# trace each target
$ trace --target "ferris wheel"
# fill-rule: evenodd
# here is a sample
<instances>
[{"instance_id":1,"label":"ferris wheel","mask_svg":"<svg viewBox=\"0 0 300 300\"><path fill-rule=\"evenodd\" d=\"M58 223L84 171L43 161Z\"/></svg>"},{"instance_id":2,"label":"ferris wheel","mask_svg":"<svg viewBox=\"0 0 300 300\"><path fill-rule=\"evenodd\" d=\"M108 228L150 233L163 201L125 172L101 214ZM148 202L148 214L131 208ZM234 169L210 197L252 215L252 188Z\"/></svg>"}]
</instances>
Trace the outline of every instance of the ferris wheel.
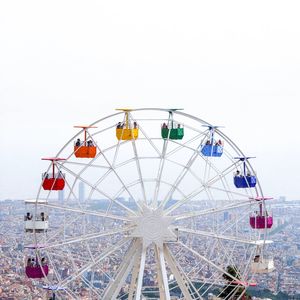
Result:
<instances>
[{"instance_id":1,"label":"ferris wheel","mask_svg":"<svg viewBox=\"0 0 300 300\"><path fill-rule=\"evenodd\" d=\"M41 183L36 199L26 201L25 229L26 233L26 275L37 283L48 287L54 286L53 298L66 299L206 299L212 294L218 299L245 299L247 287L255 284L255 273L268 273L275 269L273 260L267 256L266 246L273 242L267 239L267 234L273 223L273 218L267 208L269 198L264 195L255 171L246 155L217 127L179 109L122 109L87 126L74 126L81 129L61 149L55 157L43 158L51 161L48 170L43 173Z\"/></svg>"}]
</instances>

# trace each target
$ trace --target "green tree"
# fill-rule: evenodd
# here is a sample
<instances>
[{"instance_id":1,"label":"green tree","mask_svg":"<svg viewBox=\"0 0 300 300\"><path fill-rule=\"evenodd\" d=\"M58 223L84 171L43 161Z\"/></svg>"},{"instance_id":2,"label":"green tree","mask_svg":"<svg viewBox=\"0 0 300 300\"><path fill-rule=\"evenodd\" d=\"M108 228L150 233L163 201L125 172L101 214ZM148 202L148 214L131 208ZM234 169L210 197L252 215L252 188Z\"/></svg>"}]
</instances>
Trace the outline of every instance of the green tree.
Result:
<instances>
[{"instance_id":1,"label":"green tree","mask_svg":"<svg viewBox=\"0 0 300 300\"><path fill-rule=\"evenodd\" d=\"M236 281L241 279L239 270L234 266L229 266L231 265L227 266L226 273L223 274L223 279L227 280L227 284L220 295L223 299L230 300L238 299L244 291L246 289L243 287L238 287L238 282ZM242 297L241 299L246 300L251 299L251 296L250 296L245 293ZM235 279L231 278L233 277L237 279Z\"/></svg>"}]
</instances>

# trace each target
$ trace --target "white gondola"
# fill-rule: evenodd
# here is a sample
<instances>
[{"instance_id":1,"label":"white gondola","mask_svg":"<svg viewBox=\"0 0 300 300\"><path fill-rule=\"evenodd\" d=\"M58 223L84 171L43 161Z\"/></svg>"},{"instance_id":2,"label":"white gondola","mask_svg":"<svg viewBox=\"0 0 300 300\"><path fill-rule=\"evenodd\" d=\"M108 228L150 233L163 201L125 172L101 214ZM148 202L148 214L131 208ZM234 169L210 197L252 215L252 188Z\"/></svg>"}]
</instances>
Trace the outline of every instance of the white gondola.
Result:
<instances>
[{"instance_id":1,"label":"white gondola","mask_svg":"<svg viewBox=\"0 0 300 300\"><path fill-rule=\"evenodd\" d=\"M274 261L273 259L269 258L268 259L264 258L256 257L252 263L251 264L251 272L256 273L269 273L275 270Z\"/></svg>"},{"instance_id":2,"label":"white gondola","mask_svg":"<svg viewBox=\"0 0 300 300\"><path fill-rule=\"evenodd\" d=\"M25 225L25 231L28 232L46 232L48 229L48 216L43 211L39 212L37 212L37 214L34 218L32 213L34 210L34 206L32 206L36 204L40 205L47 204L47 200L41 200L31 199L29 200L25 200L25 205L31 207L27 210L29 210L24 217Z\"/></svg>"}]
</instances>

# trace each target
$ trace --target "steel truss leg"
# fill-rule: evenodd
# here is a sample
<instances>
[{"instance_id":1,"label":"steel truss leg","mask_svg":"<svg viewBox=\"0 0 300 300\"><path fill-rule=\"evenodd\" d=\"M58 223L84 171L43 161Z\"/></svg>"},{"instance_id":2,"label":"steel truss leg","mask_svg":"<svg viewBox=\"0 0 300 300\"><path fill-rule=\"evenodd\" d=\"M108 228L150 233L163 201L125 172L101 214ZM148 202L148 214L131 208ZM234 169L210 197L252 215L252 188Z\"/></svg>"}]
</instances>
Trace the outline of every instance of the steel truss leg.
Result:
<instances>
[{"instance_id":1,"label":"steel truss leg","mask_svg":"<svg viewBox=\"0 0 300 300\"><path fill-rule=\"evenodd\" d=\"M135 300L140 300L141 298L142 292L143 280L145 264L146 252L147 249L144 247L143 246L142 250L140 262L138 277Z\"/></svg>"},{"instance_id":2,"label":"steel truss leg","mask_svg":"<svg viewBox=\"0 0 300 300\"><path fill-rule=\"evenodd\" d=\"M166 269L164 254L163 250L157 246L155 246L155 251L157 264L158 274L158 281L160 297L161 300L170 300L170 295L168 281Z\"/></svg>"},{"instance_id":3,"label":"steel truss leg","mask_svg":"<svg viewBox=\"0 0 300 300\"><path fill-rule=\"evenodd\" d=\"M125 281L127 277L133 266L134 261L133 258L138 250L138 246L139 242L135 241L132 245L124 258L123 262L120 266L113 281L111 281L111 282L107 288L103 296L103 299L116 299L119 294L122 287L125 283Z\"/></svg>"},{"instance_id":4,"label":"steel truss leg","mask_svg":"<svg viewBox=\"0 0 300 300\"><path fill-rule=\"evenodd\" d=\"M136 291L136 287L137 283L138 273L140 266L142 250L142 245L140 245L138 250L135 255L134 259L134 263L133 268L131 282L129 290L128 299L129 300L133 300L134 294Z\"/></svg>"},{"instance_id":5,"label":"steel truss leg","mask_svg":"<svg viewBox=\"0 0 300 300\"><path fill-rule=\"evenodd\" d=\"M188 300L192 300L191 294L189 290L189 282L186 278L185 274L182 274L175 261L174 258L170 252L170 251L166 245L164 245L164 252L166 261L172 272L184 296L184 299Z\"/></svg>"}]
</instances>

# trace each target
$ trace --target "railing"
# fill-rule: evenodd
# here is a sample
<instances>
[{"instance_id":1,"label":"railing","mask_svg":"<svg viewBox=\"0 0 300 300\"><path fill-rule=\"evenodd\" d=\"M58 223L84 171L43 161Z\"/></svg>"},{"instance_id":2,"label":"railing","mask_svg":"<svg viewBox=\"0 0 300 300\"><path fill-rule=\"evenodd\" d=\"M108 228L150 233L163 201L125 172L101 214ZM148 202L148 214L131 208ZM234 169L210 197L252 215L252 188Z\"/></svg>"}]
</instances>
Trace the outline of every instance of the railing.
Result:
<instances>
[{"instance_id":1,"label":"railing","mask_svg":"<svg viewBox=\"0 0 300 300\"><path fill-rule=\"evenodd\" d=\"M135 129L139 129L139 125L136 125L136 126L132 124L128 124L128 128L126 128L126 125L124 124L119 124L121 125L117 124L116 127L116 129Z\"/></svg>"},{"instance_id":2,"label":"railing","mask_svg":"<svg viewBox=\"0 0 300 300\"><path fill-rule=\"evenodd\" d=\"M96 146L96 143L93 141L74 141L74 146L78 147L85 146L89 146L91 147Z\"/></svg>"},{"instance_id":3,"label":"railing","mask_svg":"<svg viewBox=\"0 0 300 300\"><path fill-rule=\"evenodd\" d=\"M173 121L173 125L171 124L167 125L166 123L162 124L161 125L162 130L163 128L168 129L177 129L184 128L184 125L180 123L174 122Z\"/></svg>"},{"instance_id":4,"label":"railing","mask_svg":"<svg viewBox=\"0 0 300 300\"><path fill-rule=\"evenodd\" d=\"M46 179L54 179L65 178L65 173L59 172L54 174L54 177L52 173L48 173L46 172L42 174L42 178L43 180Z\"/></svg>"},{"instance_id":5,"label":"railing","mask_svg":"<svg viewBox=\"0 0 300 300\"><path fill-rule=\"evenodd\" d=\"M31 215L29 219L27 215L24 216L24 221L47 221L48 219L48 215L43 216L45 217L37 216L35 218Z\"/></svg>"}]
</instances>

